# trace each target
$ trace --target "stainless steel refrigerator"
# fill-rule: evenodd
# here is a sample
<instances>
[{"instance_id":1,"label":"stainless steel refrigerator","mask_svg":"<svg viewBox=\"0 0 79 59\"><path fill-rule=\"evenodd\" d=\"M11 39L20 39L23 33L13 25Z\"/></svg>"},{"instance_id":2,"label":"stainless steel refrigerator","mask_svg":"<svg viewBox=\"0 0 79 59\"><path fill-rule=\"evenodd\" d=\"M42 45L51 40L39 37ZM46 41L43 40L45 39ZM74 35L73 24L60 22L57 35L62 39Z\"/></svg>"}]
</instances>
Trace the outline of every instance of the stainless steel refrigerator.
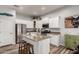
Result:
<instances>
[{"instance_id":1,"label":"stainless steel refrigerator","mask_svg":"<svg viewBox=\"0 0 79 59\"><path fill-rule=\"evenodd\" d=\"M20 35L25 34L26 34L26 24L16 24L15 27L15 31L16 43L19 43L20 40L22 40L22 36Z\"/></svg>"}]
</instances>

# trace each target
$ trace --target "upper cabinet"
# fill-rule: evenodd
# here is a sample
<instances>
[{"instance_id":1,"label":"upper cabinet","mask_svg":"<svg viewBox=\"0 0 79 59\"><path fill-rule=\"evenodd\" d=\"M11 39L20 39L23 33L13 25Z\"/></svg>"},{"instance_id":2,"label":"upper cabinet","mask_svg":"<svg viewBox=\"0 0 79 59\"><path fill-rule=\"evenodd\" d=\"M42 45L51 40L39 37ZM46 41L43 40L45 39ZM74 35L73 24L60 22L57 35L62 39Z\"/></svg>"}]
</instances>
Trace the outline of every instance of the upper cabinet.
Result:
<instances>
[{"instance_id":1,"label":"upper cabinet","mask_svg":"<svg viewBox=\"0 0 79 59\"><path fill-rule=\"evenodd\" d=\"M36 28L42 28L42 20L37 20L36 23Z\"/></svg>"},{"instance_id":2,"label":"upper cabinet","mask_svg":"<svg viewBox=\"0 0 79 59\"><path fill-rule=\"evenodd\" d=\"M46 17L42 18L42 20L37 20L36 23L36 28L42 28L42 25L45 24L49 24L49 28L60 28L60 21L59 17Z\"/></svg>"},{"instance_id":3,"label":"upper cabinet","mask_svg":"<svg viewBox=\"0 0 79 59\"><path fill-rule=\"evenodd\" d=\"M26 25L27 23L27 26L25 27L29 28L33 28L33 21L27 21Z\"/></svg>"},{"instance_id":4,"label":"upper cabinet","mask_svg":"<svg viewBox=\"0 0 79 59\"><path fill-rule=\"evenodd\" d=\"M49 21L48 17L44 17L46 18L42 18L42 20L37 20L36 23L36 28L42 28L42 25L45 24L49 23Z\"/></svg>"},{"instance_id":5,"label":"upper cabinet","mask_svg":"<svg viewBox=\"0 0 79 59\"><path fill-rule=\"evenodd\" d=\"M60 23L59 18L60 17L53 17L49 19L49 28L60 28L60 24L58 23Z\"/></svg>"},{"instance_id":6,"label":"upper cabinet","mask_svg":"<svg viewBox=\"0 0 79 59\"><path fill-rule=\"evenodd\" d=\"M50 23L49 22L49 17L46 17L41 20L42 24Z\"/></svg>"}]
</instances>

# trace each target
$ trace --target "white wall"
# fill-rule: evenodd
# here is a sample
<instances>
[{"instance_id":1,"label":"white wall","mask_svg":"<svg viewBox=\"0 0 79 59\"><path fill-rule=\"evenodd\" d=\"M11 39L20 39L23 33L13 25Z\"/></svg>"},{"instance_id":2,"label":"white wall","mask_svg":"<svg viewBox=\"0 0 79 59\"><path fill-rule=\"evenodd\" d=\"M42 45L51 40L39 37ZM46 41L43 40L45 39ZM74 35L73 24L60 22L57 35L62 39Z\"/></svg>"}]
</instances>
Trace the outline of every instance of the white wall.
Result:
<instances>
[{"instance_id":1,"label":"white wall","mask_svg":"<svg viewBox=\"0 0 79 59\"><path fill-rule=\"evenodd\" d=\"M15 21L17 22L15 23L26 24L27 24L27 21L31 21L31 18L26 16L27 17L20 15L17 14L16 17Z\"/></svg>"},{"instance_id":2,"label":"white wall","mask_svg":"<svg viewBox=\"0 0 79 59\"><path fill-rule=\"evenodd\" d=\"M33 28L33 22L31 18L31 17L26 16L25 18L25 16L17 15L15 21L17 25L18 23L21 24L26 24L27 28Z\"/></svg>"},{"instance_id":3,"label":"white wall","mask_svg":"<svg viewBox=\"0 0 79 59\"><path fill-rule=\"evenodd\" d=\"M64 23L65 17L76 15L79 15L79 6L66 6L64 7L59 9L55 11L50 14L44 16L41 18L50 17L55 17L59 16L60 18L61 30L61 42L63 46L64 44L64 34L67 34L65 33L70 34L79 34L79 28L71 28L69 29L65 28Z\"/></svg>"},{"instance_id":4,"label":"white wall","mask_svg":"<svg viewBox=\"0 0 79 59\"><path fill-rule=\"evenodd\" d=\"M27 24L27 21L23 19L15 19L15 22L21 24Z\"/></svg>"},{"instance_id":5,"label":"white wall","mask_svg":"<svg viewBox=\"0 0 79 59\"><path fill-rule=\"evenodd\" d=\"M19 19L27 20L31 20L31 17L18 14L16 14L16 18Z\"/></svg>"},{"instance_id":6,"label":"white wall","mask_svg":"<svg viewBox=\"0 0 79 59\"><path fill-rule=\"evenodd\" d=\"M12 17L3 15L0 15L0 33L1 31L0 36L0 43L1 41L0 46L11 44L15 44L15 20L14 22L15 18L16 15L15 10L7 9L6 8L4 9L0 8L0 13L9 13L13 15Z\"/></svg>"}]
</instances>

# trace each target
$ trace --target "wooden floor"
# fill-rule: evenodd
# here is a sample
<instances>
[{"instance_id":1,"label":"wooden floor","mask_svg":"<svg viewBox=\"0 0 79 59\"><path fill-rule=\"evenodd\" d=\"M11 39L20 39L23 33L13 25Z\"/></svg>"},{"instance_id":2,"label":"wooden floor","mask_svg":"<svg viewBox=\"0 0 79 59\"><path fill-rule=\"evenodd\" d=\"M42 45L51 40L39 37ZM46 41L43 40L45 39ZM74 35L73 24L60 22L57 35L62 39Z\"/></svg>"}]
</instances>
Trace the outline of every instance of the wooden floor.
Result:
<instances>
[{"instance_id":1,"label":"wooden floor","mask_svg":"<svg viewBox=\"0 0 79 59\"><path fill-rule=\"evenodd\" d=\"M72 52L72 50L68 49L63 46L59 46L59 47L52 45L50 45L50 54L71 54Z\"/></svg>"},{"instance_id":2,"label":"wooden floor","mask_svg":"<svg viewBox=\"0 0 79 59\"><path fill-rule=\"evenodd\" d=\"M18 45L13 45L11 44L6 46L0 47L0 54L8 54L6 53L10 54L8 53L13 54L18 54Z\"/></svg>"},{"instance_id":3,"label":"wooden floor","mask_svg":"<svg viewBox=\"0 0 79 59\"><path fill-rule=\"evenodd\" d=\"M66 47L61 46L57 47L53 45L50 45L50 54L71 54L72 52L71 50L64 48ZM9 46L0 47L0 54L18 54L18 45L7 45Z\"/></svg>"}]
</instances>

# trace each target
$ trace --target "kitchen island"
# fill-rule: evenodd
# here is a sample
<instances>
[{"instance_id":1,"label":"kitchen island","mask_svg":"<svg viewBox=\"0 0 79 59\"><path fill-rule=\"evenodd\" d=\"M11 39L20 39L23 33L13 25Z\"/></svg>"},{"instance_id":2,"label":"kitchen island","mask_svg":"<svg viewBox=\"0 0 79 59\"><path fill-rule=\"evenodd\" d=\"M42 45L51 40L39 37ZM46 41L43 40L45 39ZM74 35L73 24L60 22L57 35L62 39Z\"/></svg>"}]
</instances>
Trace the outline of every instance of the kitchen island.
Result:
<instances>
[{"instance_id":1,"label":"kitchen island","mask_svg":"<svg viewBox=\"0 0 79 59\"><path fill-rule=\"evenodd\" d=\"M22 37L23 40L27 41L27 43L29 43L33 45L34 50L34 54L49 54L50 50L50 39L49 38L51 37L44 35L39 34L33 35L29 35L23 34Z\"/></svg>"}]
</instances>

